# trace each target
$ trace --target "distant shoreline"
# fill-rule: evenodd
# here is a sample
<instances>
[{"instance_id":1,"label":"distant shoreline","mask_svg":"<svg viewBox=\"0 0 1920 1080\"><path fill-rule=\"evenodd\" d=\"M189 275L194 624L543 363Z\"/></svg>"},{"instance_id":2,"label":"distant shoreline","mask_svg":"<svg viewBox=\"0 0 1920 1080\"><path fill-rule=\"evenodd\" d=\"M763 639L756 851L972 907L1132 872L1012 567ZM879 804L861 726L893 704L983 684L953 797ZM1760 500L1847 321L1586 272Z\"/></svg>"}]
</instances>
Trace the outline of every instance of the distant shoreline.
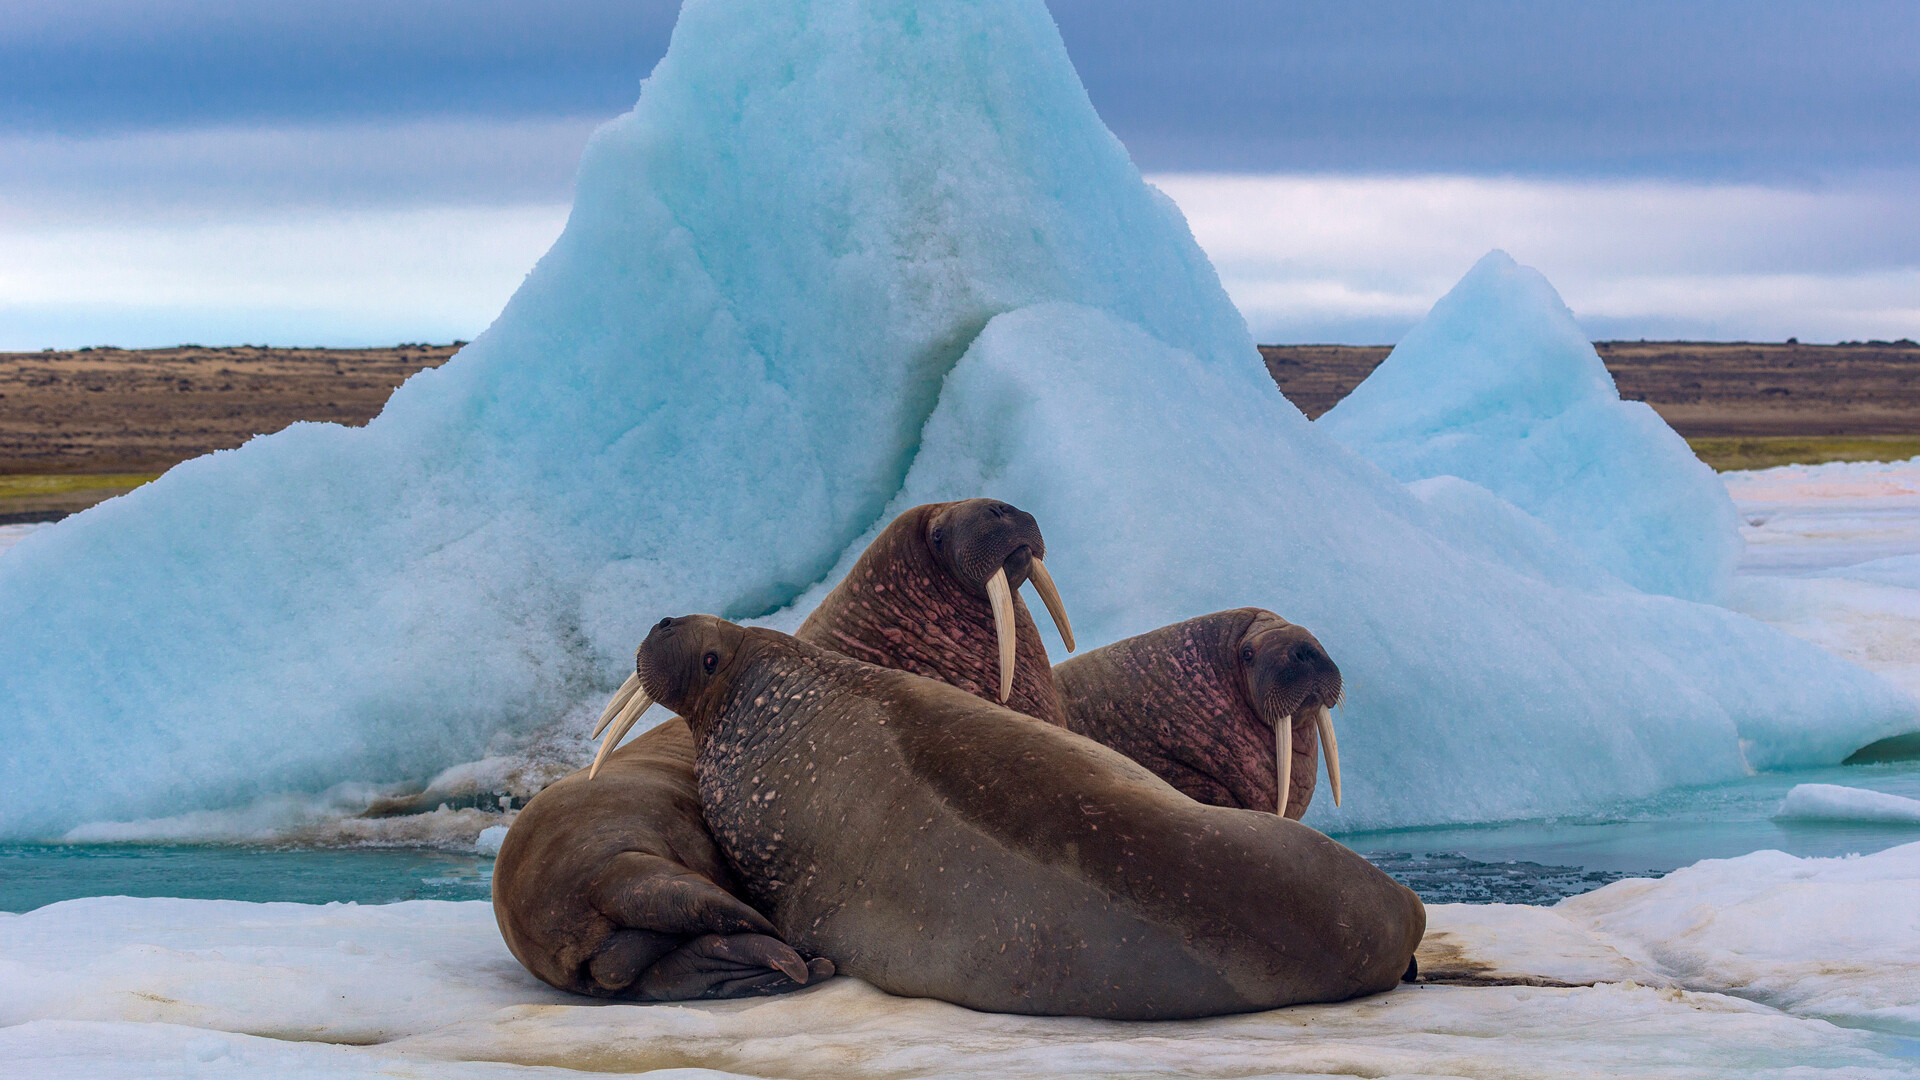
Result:
<instances>
[{"instance_id":1,"label":"distant shoreline","mask_svg":"<svg viewBox=\"0 0 1920 1080\"><path fill-rule=\"evenodd\" d=\"M127 490L177 463L307 419L361 426L379 412L394 388L416 372L445 363L465 342L358 349L181 346L133 351L104 346L78 350L0 353L0 524L53 520ZM1648 401L1715 468L1752 468L1791 461L1896 460L1920 454L1920 346L1910 341L1809 345L1797 343L1608 341L1595 344L1625 398ZM1260 345L1269 372L1279 389L1309 417L1317 417L1352 389L1390 352L1390 346Z\"/></svg>"}]
</instances>

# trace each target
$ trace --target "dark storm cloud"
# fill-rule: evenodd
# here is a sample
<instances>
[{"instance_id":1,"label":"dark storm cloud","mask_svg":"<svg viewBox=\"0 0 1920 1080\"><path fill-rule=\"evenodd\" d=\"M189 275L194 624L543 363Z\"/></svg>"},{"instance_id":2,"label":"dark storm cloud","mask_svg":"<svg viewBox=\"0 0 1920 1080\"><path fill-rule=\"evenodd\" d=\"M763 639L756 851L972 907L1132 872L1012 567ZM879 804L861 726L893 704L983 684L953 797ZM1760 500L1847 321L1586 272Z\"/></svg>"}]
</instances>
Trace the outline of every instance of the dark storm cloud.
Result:
<instances>
[{"instance_id":1,"label":"dark storm cloud","mask_svg":"<svg viewBox=\"0 0 1920 1080\"><path fill-rule=\"evenodd\" d=\"M1920 162L1920 4L1899 0L1864 3L1669 2L1657 3L1346 2L1298 3L1258 0L1053 0L1051 7L1096 106L1147 170L1312 170L1791 178L1854 168L1907 168ZM311 4L183 0L0 0L0 124L15 131L91 136L148 128L407 120L425 118L608 117L630 107L642 78L664 50L678 4L674 0L572 1L340 0Z\"/></svg>"}]
</instances>

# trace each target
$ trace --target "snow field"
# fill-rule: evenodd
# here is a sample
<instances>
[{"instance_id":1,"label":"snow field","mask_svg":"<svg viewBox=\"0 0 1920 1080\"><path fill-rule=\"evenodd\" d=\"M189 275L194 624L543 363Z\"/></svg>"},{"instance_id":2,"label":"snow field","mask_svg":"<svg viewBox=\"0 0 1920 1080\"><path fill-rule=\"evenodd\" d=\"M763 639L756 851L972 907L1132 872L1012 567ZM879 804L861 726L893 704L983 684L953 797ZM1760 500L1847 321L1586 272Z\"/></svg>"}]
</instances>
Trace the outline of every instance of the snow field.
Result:
<instances>
[{"instance_id":1,"label":"snow field","mask_svg":"<svg viewBox=\"0 0 1920 1080\"><path fill-rule=\"evenodd\" d=\"M1920 459L1888 463L1834 463L1729 473L1722 476L1741 516L1747 554L1728 591L1728 606L1793 634L1875 672L1911 694L1920 697Z\"/></svg>"},{"instance_id":2,"label":"snow field","mask_svg":"<svg viewBox=\"0 0 1920 1080\"><path fill-rule=\"evenodd\" d=\"M504 950L486 903L413 902L377 907L90 898L0 920L0 1052L13 1076L497 1076L542 1069L800 1077L1388 1074L1470 1076L1916 1076L1920 1068L1886 1032L1912 1032L1920 1003L1920 915L1909 901L1920 880L1920 843L1861 858L1800 860L1770 852L1697 865L1657 881L1627 880L1550 908L1435 905L1421 959L1427 973L1464 980L1596 985L1422 985L1359 1001L1195 1022L1140 1024L979 1014L935 1001L893 998L846 977L789 998L665 1006L589 1004L537 984Z\"/></svg>"}]
</instances>

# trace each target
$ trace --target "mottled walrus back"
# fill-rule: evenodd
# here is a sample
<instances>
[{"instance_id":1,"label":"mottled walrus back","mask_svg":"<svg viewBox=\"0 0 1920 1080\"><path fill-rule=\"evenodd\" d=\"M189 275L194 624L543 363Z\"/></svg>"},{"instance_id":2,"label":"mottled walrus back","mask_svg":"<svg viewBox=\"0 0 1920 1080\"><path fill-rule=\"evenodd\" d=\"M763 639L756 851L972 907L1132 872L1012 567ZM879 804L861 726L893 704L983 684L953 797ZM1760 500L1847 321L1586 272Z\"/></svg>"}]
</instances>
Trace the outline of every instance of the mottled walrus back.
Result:
<instances>
[{"instance_id":1,"label":"mottled walrus back","mask_svg":"<svg viewBox=\"0 0 1920 1080\"><path fill-rule=\"evenodd\" d=\"M1203 1016L1346 998L1392 988L1406 970L1425 925L1418 898L1355 854L1313 830L1273 814L1199 805L1114 751L931 680L858 663L781 635L698 616L662 621L640 653L649 692L687 717L700 750L695 765L708 821L749 896L787 941L885 989L996 1011L1143 1019Z\"/></svg>"}]
</instances>

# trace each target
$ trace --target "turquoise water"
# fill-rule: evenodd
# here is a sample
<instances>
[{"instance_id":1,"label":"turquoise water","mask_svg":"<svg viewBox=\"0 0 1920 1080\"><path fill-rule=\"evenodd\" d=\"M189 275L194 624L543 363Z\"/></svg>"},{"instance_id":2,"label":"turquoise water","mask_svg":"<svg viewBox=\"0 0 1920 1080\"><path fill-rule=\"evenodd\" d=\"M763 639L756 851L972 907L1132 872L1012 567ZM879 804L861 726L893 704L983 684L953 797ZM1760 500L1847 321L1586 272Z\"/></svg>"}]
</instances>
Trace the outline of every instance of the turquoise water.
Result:
<instances>
[{"instance_id":1,"label":"turquoise water","mask_svg":"<svg viewBox=\"0 0 1920 1080\"><path fill-rule=\"evenodd\" d=\"M1836 784L1920 799L1920 761L1899 762L1761 774L1731 783L1665 792L1650 799L1621 804L1601 813L1539 821L1345 834L1337 839L1371 856L1429 900L1549 902L1621 877L1664 873L1703 859L1732 857L1770 848L1805 858L1870 853L1920 839L1920 825L1838 822L1773 821L1772 816L1791 787L1804 783ZM1431 853L1458 855L1471 866L1427 872L1419 856ZM1508 885L1486 882L1487 866L1521 864Z\"/></svg>"},{"instance_id":2,"label":"turquoise water","mask_svg":"<svg viewBox=\"0 0 1920 1080\"><path fill-rule=\"evenodd\" d=\"M1865 853L1920 840L1920 826L1772 821L1770 817L1793 784L1832 783L1920 798L1920 762L1906 762L1763 774L1728 784L1674 791L1593 814L1552 820L1341 835L1338 839L1368 856L1430 901L1550 903L1626 876L1660 874L1703 859L1731 857L1770 847L1803 857ZM0 845L0 911L23 911L65 899L96 895L162 896L267 901L383 903L409 899L486 899L493 861L482 856L416 849L275 849L234 846Z\"/></svg>"},{"instance_id":3,"label":"turquoise water","mask_svg":"<svg viewBox=\"0 0 1920 1080\"><path fill-rule=\"evenodd\" d=\"M67 899L99 895L325 903L336 901L383 903L415 899L467 900L488 898L492 868L491 858L420 849L270 849L228 846L66 845L0 845L0 911L19 912Z\"/></svg>"}]
</instances>

